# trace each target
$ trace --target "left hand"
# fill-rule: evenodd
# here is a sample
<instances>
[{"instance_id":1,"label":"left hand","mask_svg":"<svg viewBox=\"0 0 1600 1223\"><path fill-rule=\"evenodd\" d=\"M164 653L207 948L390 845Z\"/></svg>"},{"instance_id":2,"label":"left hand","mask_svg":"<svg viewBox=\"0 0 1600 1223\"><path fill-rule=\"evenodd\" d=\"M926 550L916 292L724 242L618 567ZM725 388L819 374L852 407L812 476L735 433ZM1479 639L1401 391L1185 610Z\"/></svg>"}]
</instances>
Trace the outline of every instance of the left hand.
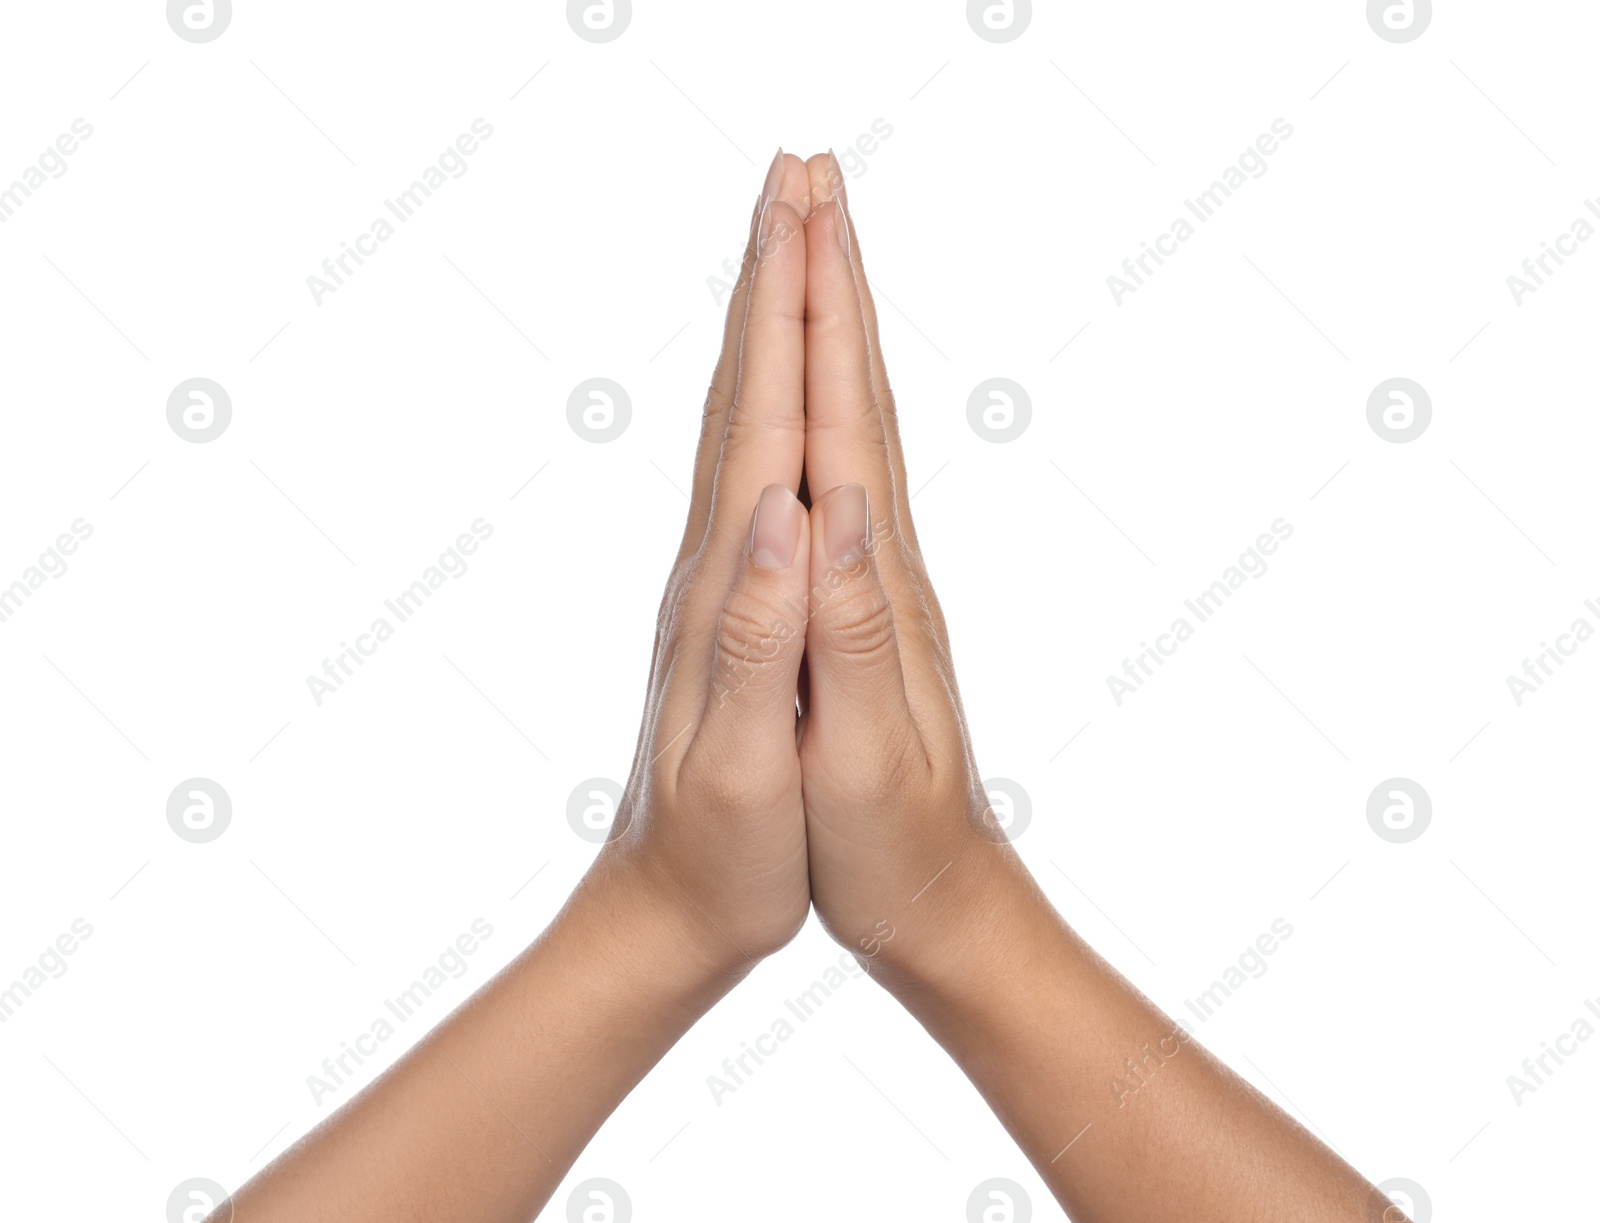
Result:
<instances>
[{"instance_id":1,"label":"left hand","mask_svg":"<svg viewBox=\"0 0 1600 1223\"><path fill-rule=\"evenodd\" d=\"M792 938L808 915L810 894L794 704L805 632L810 523L798 499L805 442L805 210L808 182L803 162L780 153L771 168L755 215L739 285L730 300L723 349L707 398L685 534L661 606L648 696L633 769L616 816L618 833L596 864L598 874L620 867L688 931L716 972L742 971Z\"/></svg>"}]
</instances>

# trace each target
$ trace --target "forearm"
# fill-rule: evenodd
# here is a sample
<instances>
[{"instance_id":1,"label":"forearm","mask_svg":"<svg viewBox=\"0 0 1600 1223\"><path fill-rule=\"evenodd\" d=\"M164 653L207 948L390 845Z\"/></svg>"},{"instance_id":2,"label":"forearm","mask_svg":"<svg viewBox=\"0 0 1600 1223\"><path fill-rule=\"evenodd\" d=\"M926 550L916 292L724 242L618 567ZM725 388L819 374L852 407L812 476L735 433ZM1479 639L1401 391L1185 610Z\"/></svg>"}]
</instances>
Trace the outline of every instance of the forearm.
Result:
<instances>
[{"instance_id":1,"label":"forearm","mask_svg":"<svg viewBox=\"0 0 1600 1223\"><path fill-rule=\"evenodd\" d=\"M233 1218L241 1223L470 1220L474 1223L522 1223L537 1213L604 1119L681 1035L737 978L705 954L692 917L663 902L613 855L601 859L545 934L386 1073L235 1195Z\"/></svg>"},{"instance_id":2,"label":"forearm","mask_svg":"<svg viewBox=\"0 0 1600 1223\"><path fill-rule=\"evenodd\" d=\"M1056 914L1033 883L1008 864L992 895L970 898L962 944L916 970L897 973L885 982L960 1064L1074 1219L1082 1223L1163 1223L1171 1219L1379 1221L1389 1206L1358 1173L1207 1052L1083 943Z\"/></svg>"},{"instance_id":3,"label":"forearm","mask_svg":"<svg viewBox=\"0 0 1600 1223\"><path fill-rule=\"evenodd\" d=\"M619 801L606 804L611 830L594 867L546 934L386 1074L235 1196L233 1218L247 1223L410 1223L524 1223L536 1214L601 1123L683 1032L754 964L793 937L810 911L809 870L794 718L811 550L807 512L795 496L804 460L805 172L800 161L778 154L763 186L711 387L684 535L663 602L634 770Z\"/></svg>"}]
</instances>

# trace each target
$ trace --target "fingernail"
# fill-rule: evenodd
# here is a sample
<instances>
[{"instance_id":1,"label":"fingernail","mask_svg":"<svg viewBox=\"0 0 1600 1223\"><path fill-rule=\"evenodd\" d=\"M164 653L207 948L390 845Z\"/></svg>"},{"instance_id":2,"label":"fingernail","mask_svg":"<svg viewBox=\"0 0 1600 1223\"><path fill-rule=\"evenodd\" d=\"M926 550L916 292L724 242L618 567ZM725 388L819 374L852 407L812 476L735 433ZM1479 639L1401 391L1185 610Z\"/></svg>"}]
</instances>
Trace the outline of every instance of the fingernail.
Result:
<instances>
[{"instance_id":1,"label":"fingernail","mask_svg":"<svg viewBox=\"0 0 1600 1223\"><path fill-rule=\"evenodd\" d=\"M835 211L833 224L840 249L844 257L848 260L851 255L851 243L848 216L840 201L836 199L834 203Z\"/></svg>"},{"instance_id":2,"label":"fingernail","mask_svg":"<svg viewBox=\"0 0 1600 1223\"><path fill-rule=\"evenodd\" d=\"M829 559L836 564L852 562L865 553L868 534L868 498L864 485L848 484L837 489L829 499L826 514L826 542Z\"/></svg>"},{"instance_id":3,"label":"fingernail","mask_svg":"<svg viewBox=\"0 0 1600 1223\"><path fill-rule=\"evenodd\" d=\"M832 149L829 149L830 165L830 190L833 196L848 210L847 190L841 168Z\"/></svg>"},{"instance_id":4,"label":"fingernail","mask_svg":"<svg viewBox=\"0 0 1600 1223\"><path fill-rule=\"evenodd\" d=\"M748 551L751 561L758 567L769 570L786 568L793 563L798 544L800 529L800 506L786 485L774 484L765 488L759 498L753 520Z\"/></svg>"},{"instance_id":5,"label":"fingernail","mask_svg":"<svg viewBox=\"0 0 1600 1223\"><path fill-rule=\"evenodd\" d=\"M784 155L781 146L774 158L766 178L762 194L763 205L775 198L782 180L784 167Z\"/></svg>"}]
</instances>

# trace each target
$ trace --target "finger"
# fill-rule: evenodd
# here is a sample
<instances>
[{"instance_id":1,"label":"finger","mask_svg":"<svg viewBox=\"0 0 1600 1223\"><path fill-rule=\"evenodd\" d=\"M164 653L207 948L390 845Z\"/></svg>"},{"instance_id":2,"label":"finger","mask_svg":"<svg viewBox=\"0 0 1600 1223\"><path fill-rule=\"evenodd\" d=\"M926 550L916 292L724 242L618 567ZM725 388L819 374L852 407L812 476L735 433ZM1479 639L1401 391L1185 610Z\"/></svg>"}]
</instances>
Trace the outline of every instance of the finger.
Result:
<instances>
[{"instance_id":1,"label":"finger","mask_svg":"<svg viewBox=\"0 0 1600 1223\"><path fill-rule=\"evenodd\" d=\"M792 492L798 489L804 456L805 254L804 224L798 211L782 199L769 201L758 224L759 240L739 352L737 379L712 480L710 522L701 551L700 565L712 586L727 588L742 562L750 507L766 484L781 483Z\"/></svg>"},{"instance_id":2,"label":"finger","mask_svg":"<svg viewBox=\"0 0 1600 1223\"><path fill-rule=\"evenodd\" d=\"M870 493L858 482L829 490L811 510L809 615L805 645L809 684L807 723L827 725L830 743L855 745L875 753L916 744L915 759L927 760L908 704L894 611L879 574L869 528Z\"/></svg>"},{"instance_id":3,"label":"finger","mask_svg":"<svg viewBox=\"0 0 1600 1223\"><path fill-rule=\"evenodd\" d=\"M808 225L807 332L807 479L822 490L854 479L866 483L874 503L874 540L884 545L877 556L883 579L900 614L900 644L912 646L920 660L949 667L946 622L923 565L910 506L894 401L883 364L870 291L849 213L845 183L832 153L807 161L813 199L825 192L828 202L814 213ZM946 680L920 665L913 668L913 708L941 701Z\"/></svg>"},{"instance_id":4,"label":"finger","mask_svg":"<svg viewBox=\"0 0 1600 1223\"><path fill-rule=\"evenodd\" d=\"M842 457L850 453L848 430L843 445L834 445L836 428L851 423L870 387L870 409L874 419L856 421L858 438L887 454L888 482L872 490L880 519L891 509L907 540L914 546L915 539L894 400L878 337L875 308L849 212L845 179L832 152L807 160L814 211L808 226L808 325L853 337L847 348L828 342L808 346L807 429L817 433L815 445L808 433L807 474L821 490L862 477L861 473L834 469Z\"/></svg>"},{"instance_id":5,"label":"finger","mask_svg":"<svg viewBox=\"0 0 1600 1223\"><path fill-rule=\"evenodd\" d=\"M810 524L805 510L788 486L774 483L761 492L748 534L749 541L735 584L723 606L716 632L710 687L690 752L709 752L711 762L738 763L745 771L757 773L795 759L795 697L805 641L806 590L810 566Z\"/></svg>"},{"instance_id":6,"label":"finger","mask_svg":"<svg viewBox=\"0 0 1600 1223\"><path fill-rule=\"evenodd\" d=\"M771 200L781 200L804 215L809 188L804 162L780 150L772 162L752 212L747 245L737 273L735 287L729 299L721 353L707 393L695 462L690 508L680 557L698 550L707 531L715 472L738 379L740 355L748 308L750 288L757 260L758 226L764 208Z\"/></svg>"}]
</instances>

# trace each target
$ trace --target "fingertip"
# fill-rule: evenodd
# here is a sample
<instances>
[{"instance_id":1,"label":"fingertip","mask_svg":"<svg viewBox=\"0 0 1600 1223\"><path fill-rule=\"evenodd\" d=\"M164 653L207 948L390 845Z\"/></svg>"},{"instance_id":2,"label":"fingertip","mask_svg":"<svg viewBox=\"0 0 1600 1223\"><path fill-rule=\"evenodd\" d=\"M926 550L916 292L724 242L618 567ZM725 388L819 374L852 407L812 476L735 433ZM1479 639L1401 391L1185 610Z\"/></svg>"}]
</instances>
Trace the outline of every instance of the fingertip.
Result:
<instances>
[{"instance_id":1,"label":"fingertip","mask_svg":"<svg viewBox=\"0 0 1600 1223\"><path fill-rule=\"evenodd\" d=\"M781 161L775 161L768 180L768 188L764 194L764 199L776 199L784 201L802 217L808 213L810 206L809 198L810 178L806 162L794 154L780 153Z\"/></svg>"},{"instance_id":2,"label":"fingertip","mask_svg":"<svg viewBox=\"0 0 1600 1223\"><path fill-rule=\"evenodd\" d=\"M779 197L768 201L762 209L760 234L765 238L780 230L790 233L804 231L804 218L798 209L786 199Z\"/></svg>"},{"instance_id":3,"label":"fingertip","mask_svg":"<svg viewBox=\"0 0 1600 1223\"><path fill-rule=\"evenodd\" d=\"M788 157L780 147L777 151L769 167L762 191L762 198L764 202L775 198L778 194L788 168Z\"/></svg>"},{"instance_id":4,"label":"fingertip","mask_svg":"<svg viewBox=\"0 0 1600 1223\"><path fill-rule=\"evenodd\" d=\"M803 261L805 222L800 213L792 204L782 199L773 199L764 206L758 220L757 259L759 265L765 265L785 257L793 246L792 239L799 237L803 240L796 250Z\"/></svg>"},{"instance_id":5,"label":"fingertip","mask_svg":"<svg viewBox=\"0 0 1600 1223\"><path fill-rule=\"evenodd\" d=\"M854 298L854 283L849 274L854 252L854 238L847 210L836 199L814 210L806 222L809 256L820 275L820 287L827 292L841 291L847 285L851 290L850 297Z\"/></svg>"},{"instance_id":6,"label":"fingertip","mask_svg":"<svg viewBox=\"0 0 1600 1223\"><path fill-rule=\"evenodd\" d=\"M835 177L833 173L834 161L831 151L817 154L806 159L805 166L809 181L809 196L810 210L813 214L824 205L830 202L836 197L837 187L842 180Z\"/></svg>"}]
</instances>

